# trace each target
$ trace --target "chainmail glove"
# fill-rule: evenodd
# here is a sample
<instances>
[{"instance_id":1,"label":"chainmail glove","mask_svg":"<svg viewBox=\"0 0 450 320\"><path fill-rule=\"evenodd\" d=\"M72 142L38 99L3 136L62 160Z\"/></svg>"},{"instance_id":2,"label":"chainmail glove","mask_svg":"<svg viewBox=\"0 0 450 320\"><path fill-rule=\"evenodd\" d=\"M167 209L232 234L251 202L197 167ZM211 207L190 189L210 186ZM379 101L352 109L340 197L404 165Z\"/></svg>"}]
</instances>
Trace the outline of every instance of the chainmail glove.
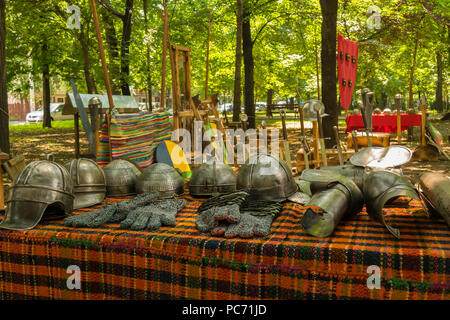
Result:
<instances>
[{"instance_id":1,"label":"chainmail glove","mask_svg":"<svg viewBox=\"0 0 450 320\"><path fill-rule=\"evenodd\" d=\"M274 217L273 215L255 216L245 213L243 213L238 223L232 224L229 225L223 235L227 238L233 238L238 236L242 238L249 238L255 236L267 236L270 232L271 225L273 221Z\"/></svg>"},{"instance_id":2,"label":"chainmail glove","mask_svg":"<svg viewBox=\"0 0 450 320\"><path fill-rule=\"evenodd\" d=\"M83 214L70 216L64 220L65 225L73 227L89 227L91 228L99 226L106 223L116 223L124 220L129 212L153 202L155 200L159 198L159 194L156 190L148 193L139 194L135 198L122 202L104 205L104 206L97 210Z\"/></svg>"},{"instance_id":3,"label":"chainmail glove","mask_svg":"<svg viewBox=\"0 0 450 320\"><path fill-rule=\"evenodd\" d=\"M121 224L121 228L135 230L140 230L149 229L154 231L158 229L163 225L168 226L175 226L176 222L176 214L185 207L186 203L183 199L166 199L161 201L155 201L149 205L141 207L129 212L125 220Z\"/></svg>"},{"instance_id":4,"label":"chainmail glove","mask_svg":"<svg viewBox=\"0 0 450 320\"><path fill-rule=\"evenodd\" d=\"M241 216L238 204L233 204L229 205L212 207L204 211L197 215L195 222L198 229L202 232L207 232L211 231L213 235L219 235L223 234L226 230L226 225L223 223L235 223L239 221Z\"/></svg>"}]
</instances>

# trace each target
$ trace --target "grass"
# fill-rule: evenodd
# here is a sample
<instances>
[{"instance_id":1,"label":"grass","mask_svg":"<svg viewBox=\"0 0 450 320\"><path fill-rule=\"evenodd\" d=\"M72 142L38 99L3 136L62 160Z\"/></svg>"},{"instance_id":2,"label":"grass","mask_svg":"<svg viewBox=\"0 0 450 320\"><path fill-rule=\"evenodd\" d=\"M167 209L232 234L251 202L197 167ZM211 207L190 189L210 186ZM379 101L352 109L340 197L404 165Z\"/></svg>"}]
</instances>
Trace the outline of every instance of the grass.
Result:
<instances>
[{"instance_id":1,"label":"grass","mask_svg":"<svg viewBox=\"0 0 450 320\"><path fill-rule=\"evenodd\" d=\"M35 135L50 134L63 133L61 132L73 131L74 127L74 123L73 120L63 120L61 121L51 121L52 128L43 128L42 123L25 124L19 125L20 124L14 125L10 124L9 129L10 127L10 133L11 137L20 136ZM80 121L80 128L82 131L82 126Z\"/></svg>"}]
</instances>

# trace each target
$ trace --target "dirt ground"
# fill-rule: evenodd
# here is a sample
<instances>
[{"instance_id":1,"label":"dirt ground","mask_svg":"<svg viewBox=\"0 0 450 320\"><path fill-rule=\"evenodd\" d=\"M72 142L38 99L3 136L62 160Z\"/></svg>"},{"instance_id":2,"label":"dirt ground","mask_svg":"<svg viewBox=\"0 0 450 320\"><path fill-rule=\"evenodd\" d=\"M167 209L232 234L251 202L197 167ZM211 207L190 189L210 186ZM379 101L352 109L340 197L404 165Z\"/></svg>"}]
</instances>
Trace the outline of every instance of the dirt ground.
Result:
<instances>
[{"instance_id":1,"label":"dirt ground","mask_svg":"<svg viewBox=\"0 0 450 320\"><path fill-rule=\"evenodd\" d=\"M50 134L38 135L28 134L13 134L11 137L13 155L22 154L28 163L34 160L45 159L45 155L49 153L53 154L55 161L59 163L64 163L74 158L74 143L75 141L73 129L66 129L56 132L54 131ZM411 161L402 167L404 174L411 176L416 182L421 173L433 171L444 173L450 175L450 161L441 160L436 162L422 161ZM295 156L297 151L300 147L300 132L299 125L291 121L288 127L288 135L290 143L291 157L295 162ZM441 121L437 120L431 120L433 124L441 133L444 138L444 149L450 156L450 145L449 141L450 131L450 121ZM88 147L87 140L83 132L81 134L80 147L82 156L88 155ZM420 144L418 141L408 145L412 149ZM346 137L342 129L340 136L342 141L346 141ZM392 135L391 140L391 144L396 144L396 136ZM10 185L11 181L6 177L6 186ZM311 130L306 131L311 133Z\"/></svg>"}]
</instances>

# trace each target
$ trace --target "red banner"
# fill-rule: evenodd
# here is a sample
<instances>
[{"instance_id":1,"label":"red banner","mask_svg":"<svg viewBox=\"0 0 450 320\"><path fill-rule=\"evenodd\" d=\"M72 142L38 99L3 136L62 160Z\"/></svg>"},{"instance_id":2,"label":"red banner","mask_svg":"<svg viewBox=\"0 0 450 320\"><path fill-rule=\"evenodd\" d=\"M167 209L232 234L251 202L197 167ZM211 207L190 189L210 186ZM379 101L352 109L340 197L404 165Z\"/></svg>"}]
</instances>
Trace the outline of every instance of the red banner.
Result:
<instances>
[{"instance_id":1,"label":"red banner","mask_svg":"<svg viewBox=\"0 0 450 320\"><path fill-rule=\"evenodd\" d=\"M338 54L337 59L338 77L340 92L340 102L342 106L347 111L351 103L352 95L356 80L358 59L358 43L354 41L349 40L338 34Z\"/></svg>"}]
</instances>

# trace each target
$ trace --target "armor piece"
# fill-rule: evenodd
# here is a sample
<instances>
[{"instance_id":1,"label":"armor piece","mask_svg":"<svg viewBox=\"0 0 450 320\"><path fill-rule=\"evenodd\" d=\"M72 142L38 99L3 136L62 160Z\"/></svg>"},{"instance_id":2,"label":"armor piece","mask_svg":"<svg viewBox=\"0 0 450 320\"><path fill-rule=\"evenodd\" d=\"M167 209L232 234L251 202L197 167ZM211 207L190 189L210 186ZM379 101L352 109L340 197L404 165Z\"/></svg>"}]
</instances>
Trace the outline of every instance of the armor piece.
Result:
<instances>
[{"instance_id":1,"label":"armor piece","mask_svg":"<svg viewBox=\"0 0 450 320\"><path fill-rule=\"evenodd\" d=\"M373 110L373 114L381 114L382 112L380 108L376 108Z\"/></svg>"},{"instance_id":2,"label":"armor piece","mask_svg":"<svg viewBox=\"0 0 450 320\"><path fill-rule=\"evenodd\" d=\"M352 115L360 115L361 113L360 109L353 109L352 111Z\"/></svg>"},{"instance_id":3,"label":"armor piece","mask_svg":"<svg viewBox=\"0 0 450 320\"><path fill-rule=\"evenodd\" d=\"M421 200L416 190L410 181L406 178L387 171L373 171L365 178L363 190L367 211L370 217L376 221L381 222L389 231L393 236L399 239L400 237L400 233L399 229L392 227L386 223L383 212L384 205L390 200L401 196L408 197L418 200Z\"/></svg>"},{"instance_id":4,"label":"armor piece","mask_svg":"<svg viewBox=\"0 0 450 320\"><path fill-rule=\"evenodd\" d=\"M222 162L211 161L211 162L204 163L194 170L189 183L190 194L197 196L215 196L222 194L230 193L236 191L236 185L237 175L230 166Z\"/></svg>"},{"instance_id":5,"label":"armor piece","mask_svg":"<svg viewBox=\"0 0 450 320\"><path fill-rule=\"evenodd\" d=\"M316 110L319 110L320 115L324 115L325 113L325 107L322 101L316 99L312 99L307 101L306 102L303 106L303 111L305 119L306 120L312 119L315 120L317 119L317 115Z\"/></svg>"},{"instance_id":6,"label":"armor piece","mask_svg":"<svg viewBox=\"0 0 450 320\"><path fill-rule=\"evenodd\" d=\"M111 162L103 168L106 179L106 183L107 195L112 196L121 196L132 195L136 194L136 190L135 186L137 178L141 173L137 166L130 161L118 159Z\"/></svg>"},{"instance_id":7,"label":"armor piece","mask_svg":"<svg viewBox=\"0 0 450 320\"><path fill-rule=\"evenodd\" d=\"M136 184L136 190L138 194L153 191L158 191L161 198L171 198L176 195L182 195L184 192L184 180L176 169L164 163L155 163L144 169L142 173L138 178Z\"/></svg>"},{"instance_id":8,"label":"armor piece","mask_svg":"<svg viewBox=\"0 0 450 320\"><path fill-rule=\"evenodd\" d=\"M301 220L302 227L310 234L319 237L327 237L332 234L341 219L345 216L350 216L360 212L364 204L362 192L355 183L350 179L334 172L319 170L310 170L302 175L302 179L306 180L311 182L311 188L315 190L311 199L306 205L306 211ZM319 207L322 212L316 213L311 207Z\"/></svg>"},{"instance_id":9,"label":"armor piece","mask_svg":"<svg viewBox=\"0 0 450 320\"><path fill-rule=\"evenodd\" d=\"M64 167L68 170L73 182L74 196L75 196L73 209L85 208L102 202L106 196L106 179L103 170L98 166L96 162L90 159L80 158L82 159L75 159L65 164Z\"/></svg>"},{"instance_id":10,"label":"armor piece","mask_svg":"<svg viewBox=\"0 0 450 320\"><path fill-rule=\"evenodd\" d=\"M450 227L450 178L444 174L438 173L425 173L420 176L419 180L420 192L426 203L428 208L433 214L438 213L447 223Z\"/></svg>"},{"instance_id":11,"label":"armor piece","mask_svg":"<svg viewBox=\"0 0 450 320\"><path fill-rule=\"evenodd\" d=\"M271 155L265 154L258 154L249 158L243 166L239 169L237 180L237 190L245 190L250 193L250 197L254 200L279 201L284 201L297 191L297 186L291 171L283 161Z\"/></svg>"},{"instance_id":12,"label":"armor piece","mask_svg":"<svg viewBox=\"0 0 450 320\"><path fill-rule=\"evenodd\" d=\"M361 190L363 189L363 185L365 173L365 169L362 167L351 165L345 165L341 166L333 166L323 167L316 169L308 169L311 170L319 170L332 171L332 172L340 174L352 180ZM307 174L309 173L304 173Z\"/></svg>"},{"instance_id":13,"label":"armor piece","mask_svg":"<svg viewBox=\"0 0 450 320\"><path fill-rule=\"evenodd\" d=\"M388 115L392 114L392 110L388 108L385 108L383 111L384 114Z\"/></svg>"},{"instance_id":14,"label":"armor piece","mask_svg":"<svg viewBox=\"0 0 450 320\"><path fill-rule=\"evenodd\" d=\"M413 153L409 148L403 146L395 145L394 146L384 147L372 147L366 148L354 154L350 159L350 161L353 165L358 166L379 169L395 168L409 162L411 158Z\"/></svg>"},{"instance_id":15,"label":"armor piece","mask_svg":"<svg viewBox=\"0 0 450 320\"><path fill-rule=\"evenodd\" d=\"M46 160L34 161L27 165L16 178L8 193L6 214L3 220L0 224L0 228L15 230L25 230L34 228L41 220L59 219L72 212L74 199L72 180L68 171L62 166L54 162Z\"/></svg>"}]
</instances>

